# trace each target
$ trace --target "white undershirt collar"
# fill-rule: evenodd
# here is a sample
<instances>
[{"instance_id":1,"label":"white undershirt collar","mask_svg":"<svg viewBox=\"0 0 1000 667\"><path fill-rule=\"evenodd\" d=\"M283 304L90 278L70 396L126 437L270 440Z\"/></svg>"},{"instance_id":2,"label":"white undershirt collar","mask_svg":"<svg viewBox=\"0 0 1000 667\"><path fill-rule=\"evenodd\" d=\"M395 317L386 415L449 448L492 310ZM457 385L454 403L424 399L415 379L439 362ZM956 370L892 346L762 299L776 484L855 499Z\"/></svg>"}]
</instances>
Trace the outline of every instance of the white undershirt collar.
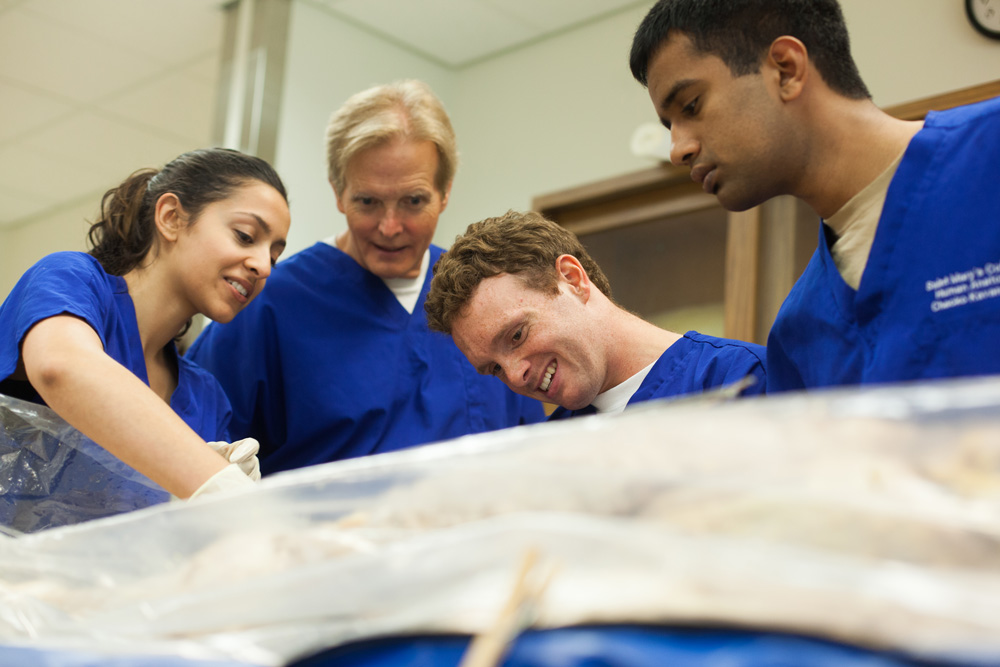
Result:
<instances>
[{"instance_id":1,"label":"white undershirt collar","mask_svg":"<svg viewBox=\"0 0 1000 667\"><path fill-rule=\"evenodd\" d=\"M382 280L393 293L404 308L412 314L421 292L429 266L430 249L424 253L418 275L414 278L383 278Z\"/></svg>"},{"instance_id":2,"label":"white undershirt collar","mask_svg":"<svg viewBox=\"0 0 1000 667\"><path fill-rule=\"evenodd\" d=\"M629 401L638 389L656 362L650 364L626 380L598 395L592 402L593 407L601 414L614 414L623 412Z\"/></svg>"}]
</instances>

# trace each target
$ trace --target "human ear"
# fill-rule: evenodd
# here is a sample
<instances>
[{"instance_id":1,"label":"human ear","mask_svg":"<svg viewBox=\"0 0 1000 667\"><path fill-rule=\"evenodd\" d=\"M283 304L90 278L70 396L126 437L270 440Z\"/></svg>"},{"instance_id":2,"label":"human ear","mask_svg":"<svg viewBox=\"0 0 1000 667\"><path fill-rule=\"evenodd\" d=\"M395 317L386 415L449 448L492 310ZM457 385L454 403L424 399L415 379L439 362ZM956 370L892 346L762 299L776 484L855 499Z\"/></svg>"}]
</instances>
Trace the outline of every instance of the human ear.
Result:
<instances>
[{"instance_id":1,"label":"human ear","mask_svg":"<svg viewBox=\"0 0 1000 667\"><path fill-rule=\"evenodd\" d=\"M346 215L345 207L342 200L342 193L338 191L332 180L330 182L331 186L334 192L338 210L342 213Z\"/></svg>"},{"instance_id":2,"label":"human ear","mask_svg":"<svg viewBox=\"0 0 1000 667\"><path fill-rule=\"evenodd\" d=\"M447 206L450 196L451 189L452 187L452 183L449 182L442 193L441 208L442 213Z\"/></svg>"},{"instance_id":3,"label":"human ear","mask_svg":"<svg viewBox=\"0 0 1000 667\"><path fill-rule=\"evenodd\" d=\"M154 210L154 223L159 233L165 240L176 241L181 229L187 225L188 220L178 197L173 193L168 192L158 197Z\"/></svg>"},{"instance_id":4,"label":"human ear","mask_svg":"<svg viewBox=\"0 0 1000 667\"><path fill-rule=\"evenodd\" d=\"M560 282L566 283L572 292L580 296L585 304L589 299L591 283L585 270L577 257L567 254L563 254L558 257L556 261L556 269Z\"/></svg>"},{"instance_id":5,"label":"human ear","mask_svg":"<svg viewBox=\"0 0 1000 667\"><path fill-rule=\"evenodd\" d=\"M808 51L804 44L797 38L788 35L779 37L773 41L768 51L766 64L770 66L777 76L779 94L784 101L789 101L798 97L801 93L808 77L809 63Z\"/></svg>"}]
</instances>

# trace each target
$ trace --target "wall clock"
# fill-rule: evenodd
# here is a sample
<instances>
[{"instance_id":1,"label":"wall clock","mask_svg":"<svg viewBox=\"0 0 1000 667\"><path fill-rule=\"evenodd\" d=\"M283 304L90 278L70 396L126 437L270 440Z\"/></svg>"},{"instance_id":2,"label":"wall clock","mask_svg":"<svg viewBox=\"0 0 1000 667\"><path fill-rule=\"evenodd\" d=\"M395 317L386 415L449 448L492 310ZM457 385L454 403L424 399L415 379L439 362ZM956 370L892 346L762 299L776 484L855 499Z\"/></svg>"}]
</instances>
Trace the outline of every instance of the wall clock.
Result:
<instances>
[{"instance_id":1,"label":"wall clock","mask_svg":"<svg viewBox=\"0 0 1000 667\"><path fill-rule=\"evenodd\" d=\"M1000 40L1000 0L965 0L966 13L973 26L982 34L993 39Z\"/></svg>"}]
</instances>

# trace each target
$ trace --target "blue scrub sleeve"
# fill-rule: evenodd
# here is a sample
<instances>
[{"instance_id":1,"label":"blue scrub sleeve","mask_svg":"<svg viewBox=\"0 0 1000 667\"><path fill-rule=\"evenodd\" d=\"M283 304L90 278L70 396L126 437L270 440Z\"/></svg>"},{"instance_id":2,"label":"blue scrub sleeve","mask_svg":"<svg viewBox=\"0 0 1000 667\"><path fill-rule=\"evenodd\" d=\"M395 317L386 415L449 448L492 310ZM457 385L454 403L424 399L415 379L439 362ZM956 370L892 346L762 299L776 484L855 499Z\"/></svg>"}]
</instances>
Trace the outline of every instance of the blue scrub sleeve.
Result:
<instances>
[{"instance_id":1,"label":"blue scrub sleeve","mask_svg":"<svg viewBox=\"0 0 1000 667\"><path fill-rule=\"evenodd\" d=\"M81 253L65 252L47 256L30 268L17 283L0 308L0 331L5 333L0 339L0 379L8 377L16 369L24 336L36 324L45 319L62 314L74 315L86 321L100 337L103 345L107 345L101 324L107 308L100 297L103 288L101 270L95 259Z\"/></svg>"}]
</instances>

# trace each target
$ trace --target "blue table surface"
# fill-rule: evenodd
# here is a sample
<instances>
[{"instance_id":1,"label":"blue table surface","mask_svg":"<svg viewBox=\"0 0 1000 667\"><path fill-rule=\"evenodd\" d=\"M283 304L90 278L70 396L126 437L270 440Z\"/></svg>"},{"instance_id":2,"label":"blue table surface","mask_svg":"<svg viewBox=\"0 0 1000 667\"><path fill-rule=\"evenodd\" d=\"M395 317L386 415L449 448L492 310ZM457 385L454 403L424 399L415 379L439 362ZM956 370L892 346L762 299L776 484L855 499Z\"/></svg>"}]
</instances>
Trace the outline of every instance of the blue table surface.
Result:
<instances>
[{"instance_id":1,"label":"blue table surface","mask_svg":"<svg viewBox=\"0 0 1000 667\"><path fill-rule=\"evenodd\" d=\"M595 626L524 632L513 644L501 664L505 667L832 667L979 667L1000 664L1000 660L913 657L886 651L880 652L820 639L781 633L725 629L640 626ZM294 663L294 667L457 667L470 641L467 636L424 636L390 638L360 642L331 649Z\"/></svg>"},{"instance_id":2,"label":"blue table surface","mask_svg":"<svg viewBox=\"0 0 1000 667\"><path fill-rule=\"evenodd\" d=\"M504 667L911 667L981 667L1000 664L1000 655L994 660L964 656L919 657L886 651L875 651L826 640L783 633L727 629L644 626L595 626L532 631L520 634L500 664ZM288 667L457 667L470 643L469 636L442 635L375 639L338 646L290 663ZM247 667L244 662L195 660L177 657L135 654L130 655L0 646L0 666L37 667Z\"/></svg>"}]
</instances>

